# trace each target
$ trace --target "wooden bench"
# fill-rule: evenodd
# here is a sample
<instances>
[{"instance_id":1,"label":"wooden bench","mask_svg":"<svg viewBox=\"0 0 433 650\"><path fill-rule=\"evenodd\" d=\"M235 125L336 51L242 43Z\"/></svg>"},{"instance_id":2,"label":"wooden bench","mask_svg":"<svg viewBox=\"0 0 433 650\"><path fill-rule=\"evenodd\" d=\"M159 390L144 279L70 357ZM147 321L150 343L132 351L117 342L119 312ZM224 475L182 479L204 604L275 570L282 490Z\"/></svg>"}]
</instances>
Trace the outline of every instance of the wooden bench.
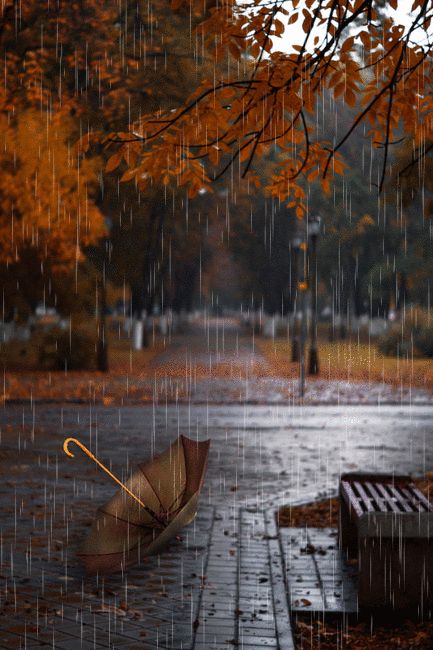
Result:
<instances>
[{"instance_id":1,"label":"wooden bench","mask_svg":"<svg viewBox=\"0 0 433 650\"><path fill-rule=\"evenodd\" d=\"M349 559L358 558L358 602L360 607L414 610L423 618L433 616L433 505L416 487L409 476L384 474L348 473L341 476L339 489L340 501L339 536L341 548L346 552Z\"/></svg>"}]
</instances>

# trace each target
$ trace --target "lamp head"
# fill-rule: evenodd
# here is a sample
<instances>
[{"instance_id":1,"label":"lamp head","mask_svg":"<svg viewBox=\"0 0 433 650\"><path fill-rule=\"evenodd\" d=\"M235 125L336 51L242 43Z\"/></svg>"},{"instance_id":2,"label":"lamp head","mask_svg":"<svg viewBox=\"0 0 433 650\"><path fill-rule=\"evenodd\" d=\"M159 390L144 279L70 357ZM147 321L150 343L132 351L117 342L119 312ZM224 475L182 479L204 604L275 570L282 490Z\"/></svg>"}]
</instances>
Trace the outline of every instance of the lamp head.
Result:
<instances>
[{"instance_id":1,"label":"lamp head","mask_svg":"<svg viewBox=\"0 0 433 650\"><path fill-rule=\"evenodd\" d=\"M312 236L318 236L320 232L321 224L321 218L319 215L315 215L308 218L308 227L309 235Z\"/></svg>"}]
</instances>

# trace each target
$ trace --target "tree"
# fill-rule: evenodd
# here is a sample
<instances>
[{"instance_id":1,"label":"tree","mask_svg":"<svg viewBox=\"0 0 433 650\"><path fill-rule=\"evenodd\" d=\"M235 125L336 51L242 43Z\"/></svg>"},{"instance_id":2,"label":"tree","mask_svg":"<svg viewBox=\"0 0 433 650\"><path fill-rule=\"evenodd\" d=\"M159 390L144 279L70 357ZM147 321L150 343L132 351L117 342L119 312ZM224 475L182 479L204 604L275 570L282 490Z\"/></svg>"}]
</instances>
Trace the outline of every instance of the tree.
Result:
<instances>
[{"instance_id":1,"label":"tree","mask_svg":"<svg viewBox=\"0 0 433 650\"><path fill-rule=\"evenodd\" d=\"M429 150L422 146L430 134L433 97L431 90L431 63L433 48L429 39L421 41L429 31L433 9L432 0L413 0L411 25L406 30L390 16L383 16L383 3L375 0L288 0L266 3L259 0L237 3L233 0L225 0L209 10L197 30L208 47L213 47L215 63L229 59L238 65L228 65L228 74L205 78L185 103L174 111L144 115L123 132L113 134L107 139L119 147L112 165L124 158L130 166L123 180L134 179L140 188L162 176L164 182L188 186L191 196L202 188L210 189L211 182L232 165L240 176L249 175L255 185L262 184L256 161L276 143L284 153L284 159L264 183L270 194L296 208L297 217L301 218L307 210L305 189L301 181L319 178L324 191L329 191L332 178L344 171L339 151L360 123L368 125L371 143L383 152L381 170L377 185L382 188L388 169L390 147L401 135L401 128L414 142L420 159ZM318 99L327 88L350 107L360 104L345 133L335 142L323 139L311 119ZM302 38L288 53L278 51L277 45L288 25L301 24ZM185 5L200 13L201 3L191 0L176 0L174 6ZM392 0L388 4L392 10L403 3Z\"/></svg>"},{"instance_id":2,"label":"tree","mask_svg":"<svg viewBox=\"0 0 433 650\"><path fill-rule=\"evenodd\" d=\"M345 176L334 181L332 195L325 198L317 181L305 186L310 214L321 214L323 221L322 233L319 239L318 269L321 280L321 303L333 306L333 312L344 323L364 313L385 318L391 307L401 311L409 301L428 305L428 283L432 273L430 224L431 206L428 198L430 158L426 157L420 167L411 165L413 153L412 146L399 147L390 155L391 171L380 198L373 181L381 174L381 150L374 149L365 134L365 128L360 125L341 149L345 165ZM351 108L340 100L335 103L330 92L323 94L323 102L318 103L316 118L317 129L329 140L337 141L352 122L357 107Z\"/></svg>"},{"instance_id":3,"label":"tree","mask_svg":"<svg viewBox=\"0 0 433 650\"><path fill-rule=\"evenodd\" d=\"M293 312L296 290L294 284L296 272L294 268L294 258L291 244L296 228L296 221L292 210L286 208L284 204L274 199L265 197L260 190L253 198L245 193L238 199L236 205L231 206L232 217L232 230L228 245L234 257L242 266L242 272L238 278L243 304L254 309L262 308L268 314Z\"/></svg>"},{"instance_id":4,"label":"tree","mask_svg":"<svg viewBox=\"0 0 433 650\"><path fill-rule=\"evenodd\" d=\"M2 198L0 205L0 270L5 294L13 303L17 297L17 279L21 277L21 289L25 295L24 302L34 308L43 297L45 286L47 294L51 274L61 274L72 270L83 258L83 248L96 241L104 234L104 220L92 197L98 184L98 160L82 160L72 150L68 142L73 126L68 118L50 120L49 116L43 112L27 109L9 122L5 116L0 116L2 137L0 155L0 194ZM10 311L11 305L5 304L6 312ZM14 291L9 285L15 285Z\"/></svg>"},{"instance_id":5,"label":"tree","mask_svg":"<svg viewBox=\"0 0 433 650\"><path fill-rule=\"evenodd\" d=\"M205 56L191 37L191 28L197 20L189 11L180 11L167 22L167 15L171 14L168 0L159 0L151 6L143 0L128 0L122 3L112 0L103 3L92 0L48 3L42 6L37 0L30 0L21 7L13 0L5 0L1 9L0 41L5 60L5 83L0 86L0 112L4 117L4 123L25 122L25 111L41 111L41 121L53 115L54 123L68 131L69 144L73 142L83 133L96 128L107 133L124 125L126 116L136 120L142 112L168 110L185 99L193 85L197 83L197 67L206 68ZM159 197L165 192L156 183L146 195L119 183L116 174L99 179L100 191L96 194L92 185L90 206L95 206L114 225L109 242L103 241L97 254L91 253L101 273L111 265L106 250L125 253L123 266L128 272L116 276L121 282L130 280L135 314L141 313L142 305L149 309L167 271L167 260L160 264L161 238L173 225L161 227L168 211ZM98 146L85 161L72 147L70 156L80 161L82 171L104 165L111 153ZM130 249L126 250L122 246L128 238L128 222L123 219L126 204L133 214L134 245L138 271L134 276L129 259ZM4 190L23 180L13 167L4 180ZM6 240L10 231L10 215L7 210L0 214L0 230L4 230ZM60 250L59 261L67 254L75 260L76 250L72 245ZM22 138L14 149L25 151L27 144ZM95 214L93 219L95 231L101 219ZM57 250L54 246L49 251L54 263ZM68 161L64 157L65 174L70 172ZM33 293L41 297L42 287ZM83 244L96 243L93 237ZM41 205L41 213L46 214L45 205ZM113 161L108 161L108 169L113 168ZM153 288L149 294L146 289L150 284ZM22 259L33 260L33 254ZM175 217L182 217L178 209ZM156 272L157 283L152 282Z\"/></svg>"}]
</instances>

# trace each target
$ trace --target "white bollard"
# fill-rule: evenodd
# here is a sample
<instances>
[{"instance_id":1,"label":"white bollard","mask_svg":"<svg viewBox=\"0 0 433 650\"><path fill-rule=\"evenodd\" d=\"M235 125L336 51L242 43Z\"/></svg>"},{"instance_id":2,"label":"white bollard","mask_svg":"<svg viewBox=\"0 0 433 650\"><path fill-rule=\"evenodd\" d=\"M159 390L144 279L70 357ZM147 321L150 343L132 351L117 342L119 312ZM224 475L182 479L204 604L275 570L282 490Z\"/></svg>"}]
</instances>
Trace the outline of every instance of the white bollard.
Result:
<instances>
[{"instance_id":1,"label":"white bollard","mask_svg":"<svg viewBox=\"0 0 433 650\"><path fill-rule=\"evenodd\" d=\"M274 339L275 337L276 321L275 316L265 316L263 320L263 336L265 337Z\"/></svg>"},{"instance_id":2,"label":"white bollard","mask_svg":"<svg viewBox=\"0 0 433 650\"><path fill-rule=\"evenodd\" d=\"M133 350L137 351L142 349L143 339L143 320L134 319L133 323L132 332L132 346Z\"/></svg>"},{"instance_id":3,"label":"white bollard","mask_svg":"<svg viewBox=\"0 0 433 650\"><path fill-rule=\"evenodd\" d=\"M161 336L167 336L168 330L168 320L166 315L161 315L159 319L159 329Z\"/></svg>"}]
</instances>

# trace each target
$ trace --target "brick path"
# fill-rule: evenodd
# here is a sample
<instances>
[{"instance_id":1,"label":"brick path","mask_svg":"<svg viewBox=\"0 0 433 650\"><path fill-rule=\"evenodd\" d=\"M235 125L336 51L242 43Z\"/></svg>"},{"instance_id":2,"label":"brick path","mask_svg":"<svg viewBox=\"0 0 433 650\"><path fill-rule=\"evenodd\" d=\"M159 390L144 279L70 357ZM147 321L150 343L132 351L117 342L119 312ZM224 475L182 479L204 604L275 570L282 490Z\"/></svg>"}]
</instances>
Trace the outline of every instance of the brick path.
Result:
<instances>
[{"instance_id":1,"label":"brick path","mask_svg":"<svg viewBox=\"0 0 433 650\"><path fill-rule=\"evenodd\" d=\"M0 412L1 439L0 466L3 481L0 485L0 648L124 648L192 650L265 647L287 649L291 646L282 556L272 518L273 509L281 502L305 500L334 489L339 472L357 468L420 472L433 467L433 451L430 446L432 407L393 408L389 407L216 407L181 405L139 408L33 407L7 407ZM127 572L100 580L84 578L74 553L97 508L115 490L106 477L92 467L87 459L68 459L60 449L66 435L75 435L112 466L117 475L127 474L138 458L143 459L164 448L179 432L212 439L209 467L198 517L183 535L183 541L174 541L166 552Z\"/></svg>"},{"instance_id":2,"label":"brick path","mask_svg":"<svg viewBox=\"0 0 433 650\"><path fill-rule=\"evenodd\" d=\"M279 648L289 650L294 647L290 626L288 606L284 582L282 562L274 520L265 518L263 512L249 512L244 509L217 509L206 567L206 588L203 592L198 621L199 623L194 650L218 649L239 646L248 650L264 648Z\"/></svg>"},{"instance_id":3,"label":"brick path","mask_svg":"<svg viewBox=\"0 0 433 650\"><path fill-rule=\"evenodd\" d=\"M282 528L280 532L281 551L283 555L283 564L289 589L290 610L296 615L314 613L324 615L324 612L335 613L355 614L358 610L357 586L355 576L355 568L342 562L342 554L337 544L337 531L329 528Z\"/></svg>"}]
</instances>

